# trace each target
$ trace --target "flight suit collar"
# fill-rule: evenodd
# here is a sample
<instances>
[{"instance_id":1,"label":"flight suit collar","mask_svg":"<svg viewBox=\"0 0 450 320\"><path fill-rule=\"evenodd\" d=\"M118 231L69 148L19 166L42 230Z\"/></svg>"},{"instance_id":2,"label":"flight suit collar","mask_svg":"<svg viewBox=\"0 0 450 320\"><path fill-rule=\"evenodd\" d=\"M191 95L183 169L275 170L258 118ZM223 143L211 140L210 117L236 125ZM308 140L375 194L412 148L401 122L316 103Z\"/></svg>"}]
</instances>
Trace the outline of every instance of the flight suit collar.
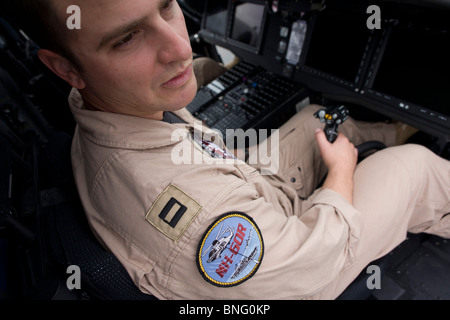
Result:
<instances>
[{"instance_id":1,"label":"flight suit collar","mask_svg":"<svg viewBox=\"0 0 450 320\"><path fill-rule=\"evenodd\" d=\"M188 123L171 124L161 121L107 112L87 110L84 105L81 95L77 89L72 89L69 98L69 105L79 128L83 131L87 138L96 144L108 147L126 149L131 149L140 150L172 145L178 143L180 138L187 138L193 127L190 123L193 118L189 116L189 112L184 110L173 112ZM173 133L177 129L176 139L173 138Z\"/></svg>"}]
</instances>

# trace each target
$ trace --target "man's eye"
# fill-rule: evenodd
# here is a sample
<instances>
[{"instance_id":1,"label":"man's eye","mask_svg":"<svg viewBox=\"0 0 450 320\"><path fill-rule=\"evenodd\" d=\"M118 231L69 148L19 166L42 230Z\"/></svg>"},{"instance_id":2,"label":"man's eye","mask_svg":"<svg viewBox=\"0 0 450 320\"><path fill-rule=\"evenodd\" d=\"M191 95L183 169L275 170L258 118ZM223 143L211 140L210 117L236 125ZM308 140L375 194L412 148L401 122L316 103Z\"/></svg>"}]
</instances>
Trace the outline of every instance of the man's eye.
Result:
<instances>
[{"instance_id":1,"label":"man's eye","mask_svg":"<svg viewBox=\"0 0 450 320\"><path fill-rule=\"evenodd\" d=\"M166 10L171 8L173 5L173 0L166 0L162 7L162 9Z\"/></svg>"},{"instance_id":2,"label":"man's eye","mask_svg":"<svg viewBox=\"0 0 450 320\"><path fill-rule=\"evenodd\" d=\"M129 34L124 38L120 41L115 44L114 47L120 47L125 46L131 43L135 37L136 35L139 31L134 31Z\"/></svg>"}]
</instances>

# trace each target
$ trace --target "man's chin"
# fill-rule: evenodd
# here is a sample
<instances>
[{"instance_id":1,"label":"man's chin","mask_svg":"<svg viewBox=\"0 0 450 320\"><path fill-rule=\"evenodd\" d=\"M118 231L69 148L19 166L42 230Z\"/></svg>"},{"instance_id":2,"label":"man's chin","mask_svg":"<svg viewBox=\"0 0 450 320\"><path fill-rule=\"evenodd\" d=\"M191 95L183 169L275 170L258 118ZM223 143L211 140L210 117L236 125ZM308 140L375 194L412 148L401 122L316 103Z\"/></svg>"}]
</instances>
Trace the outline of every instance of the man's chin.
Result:
<instances>
[{"instance_id":1,"label":"man's chin","mask_svg":"<svg viewBox=\"0 0 450 320\"><path fill-rule=\"evenodd\" d=\"M170 101L166 104L171 111L179 110L187 106L192 102L196 95L197 91L197 82L195 77L191 77L193 78L181 88L177 93L167 93L171 96L165 97Z\"/></svg>"},{"instance_id":2,"label":"man's chin","mask_svg":"<svg viewBox=\"0 0 450 320\"><path fill-rule=\"evenodd\" d=\"M182 107L186 107L188 104L192 102L195 97L197 93L197 81L195 76L193 75L191 79L190 79L188 83L186 83L185 88L181 94L184 98L180 103L181 105L182 103Z\"/></svg>"}]
</instances>

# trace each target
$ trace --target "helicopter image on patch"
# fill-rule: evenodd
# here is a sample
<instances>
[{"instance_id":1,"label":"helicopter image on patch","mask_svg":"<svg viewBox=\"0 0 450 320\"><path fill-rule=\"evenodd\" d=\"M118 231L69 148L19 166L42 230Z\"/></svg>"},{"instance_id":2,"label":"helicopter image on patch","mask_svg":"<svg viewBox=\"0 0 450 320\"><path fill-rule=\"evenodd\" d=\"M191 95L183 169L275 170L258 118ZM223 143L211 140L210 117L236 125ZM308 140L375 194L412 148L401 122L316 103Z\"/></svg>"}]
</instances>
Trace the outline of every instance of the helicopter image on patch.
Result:
<instances>
[{"instance_id":1,"label":"helicopter image on patch","mask_svg":"<svg viewBox=\"0 0 450 320\"><path fill-rule=\"evenodd\" d=\"M202 257L208 253L209 253L209 257L207 261L209 263L210 263L216 260L221 257L222 252L227 248L232 239L234 234L233 230L229 227L227 227L222 233L221 230L222 226L221 226L217 234L216 238L209 247L205 250L205 252ZM225 234L230 233L227 235Z\"/></svg>"}]
</instances>

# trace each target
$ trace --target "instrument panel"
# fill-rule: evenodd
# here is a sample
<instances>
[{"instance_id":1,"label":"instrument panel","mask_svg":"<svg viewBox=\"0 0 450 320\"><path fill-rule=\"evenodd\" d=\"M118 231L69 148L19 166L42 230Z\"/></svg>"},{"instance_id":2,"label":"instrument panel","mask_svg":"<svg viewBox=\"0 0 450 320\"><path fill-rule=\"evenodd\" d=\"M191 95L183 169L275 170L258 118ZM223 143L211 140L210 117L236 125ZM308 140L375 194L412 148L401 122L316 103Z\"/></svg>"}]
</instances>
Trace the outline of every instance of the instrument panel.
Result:
<instances>
[{"instance_id":1,"label":"instrument panel","mask_svg":"<svg viewBox=\"0 0 450 320\"><path fill-rule=\"evenodd\" d=\"M350 0L316 1L276 0L271 1L257 0L240 1L230 0L206 1L200 36L207 42L227 48L241 59L284 77L298 82L328 98L358 105L394 119L402 121L445 141L450 141L450 57L450 5L434 1L380 1Z\"/></svg>"}]
</instances>

